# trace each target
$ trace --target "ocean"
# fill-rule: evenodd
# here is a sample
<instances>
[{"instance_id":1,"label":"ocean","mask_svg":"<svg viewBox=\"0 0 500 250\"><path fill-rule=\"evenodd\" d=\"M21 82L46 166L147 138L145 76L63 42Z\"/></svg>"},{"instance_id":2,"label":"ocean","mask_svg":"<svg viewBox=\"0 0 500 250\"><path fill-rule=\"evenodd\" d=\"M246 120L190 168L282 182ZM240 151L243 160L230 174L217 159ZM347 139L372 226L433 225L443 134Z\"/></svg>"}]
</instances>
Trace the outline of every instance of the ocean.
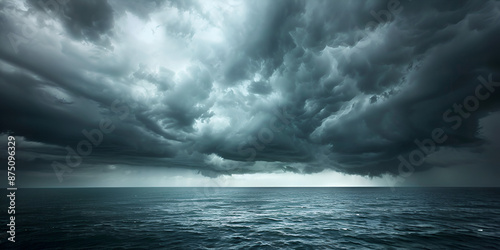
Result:
<instances>
[{"instance_id":1,"label":"ocean","mask_svg":"<svg viewBox=\"0 0 500 250\"><path fill-rule=\"evenodd\" d=\"M55 189L18 189L16 193L16 243L7 241L8 215L4 213L4 235L0 240L0 249L500 249L500 189L492 188L373 188L65 188Z\"/></svg>"}]
</instances>

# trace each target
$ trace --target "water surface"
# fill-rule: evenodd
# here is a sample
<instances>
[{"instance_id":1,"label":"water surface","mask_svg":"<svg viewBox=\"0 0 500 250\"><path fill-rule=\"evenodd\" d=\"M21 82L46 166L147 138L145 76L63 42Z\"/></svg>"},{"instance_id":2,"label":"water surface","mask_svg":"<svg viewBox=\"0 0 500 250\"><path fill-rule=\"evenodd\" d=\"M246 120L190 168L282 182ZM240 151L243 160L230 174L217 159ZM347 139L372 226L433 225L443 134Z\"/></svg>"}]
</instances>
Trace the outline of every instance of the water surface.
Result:
<instances>
[{"instance_id":1,"label":"water surface","mask_svg":"<svg viewBox=\"0 0 500 250\"><path fill-rule=\"evenodd\" d=\"M7 234L1 239L0 248L15 246L20 249L100 249L104 248L195 249L365 249L429 248L434 249L500 249L500 189L464 188L419 189L413 188L398 188L393 191L389 188L76 188L72 189L21 189L17 191L16 243L7 242Z\"/></svg>"}]
</instances>

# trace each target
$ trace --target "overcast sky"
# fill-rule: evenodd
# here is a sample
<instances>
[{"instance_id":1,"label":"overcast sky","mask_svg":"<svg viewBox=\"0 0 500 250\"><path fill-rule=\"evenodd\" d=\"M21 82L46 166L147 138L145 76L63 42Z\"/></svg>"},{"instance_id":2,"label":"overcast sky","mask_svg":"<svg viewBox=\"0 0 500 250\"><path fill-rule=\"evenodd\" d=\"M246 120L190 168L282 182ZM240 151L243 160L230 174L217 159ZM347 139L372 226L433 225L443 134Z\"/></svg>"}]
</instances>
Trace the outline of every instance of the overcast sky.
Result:
<instances>
[{"instance_id":1,"label":"overcast sky","mask_svg":"<svg viewBox=\"0 0 500 250\"><path fill-rule=\"evenodd\" d=\"M282 186L437 185L497 185L500 177L500 111L500 1L280 1L276 0L242 1L9 1L0 1L0 141L6 144L8 134L16 137L16 160L19 186Z\"/></svg>"}]
</instances>

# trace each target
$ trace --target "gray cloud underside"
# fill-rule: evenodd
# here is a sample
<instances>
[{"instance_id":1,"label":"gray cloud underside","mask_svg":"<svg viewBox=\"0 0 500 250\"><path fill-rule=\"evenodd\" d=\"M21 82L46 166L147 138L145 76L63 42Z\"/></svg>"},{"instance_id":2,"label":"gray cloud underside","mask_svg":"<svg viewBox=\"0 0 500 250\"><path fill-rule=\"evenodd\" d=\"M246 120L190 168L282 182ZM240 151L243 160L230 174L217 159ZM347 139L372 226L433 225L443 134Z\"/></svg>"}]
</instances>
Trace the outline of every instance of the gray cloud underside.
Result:
<instances>
[{"instance_id":1,"label":"gray cloud underside","mask_svg":"<svg viewBox=\"0 0 500 250\"><path fill-rule=\"evenodd\" d=\"M108 164L188 168L209 176L224 174L286 171L308 173L331 169L351 174L374 175L397 173L398 155L405 156L415 148L414 139L429 138L434 128L444 127L449 138L441 147L480 149L484 139L478 136L480 119L497 110L500 98L494 93L455 131L442 119L443 112L473 93L479 83L478 76L500 80L500 3L495 1L402 1L391 17L371 15L388 8L387 1L249 1L227 6L227 12L203 2L125 1L71 1L50 10L34 1L20 5L7 1L0 4L1 27L0 70L1 133L14 133L21 138L19 151L28 170L52 172L50 165L53 161L65 162L66 146L74 148L85 138L81 131L96 129L102 119L110 119L115 129L83 160L81 167L104 166ZM127 36L127 20L156 23L147 33L162 42L142 44L139 38ZM162 57L172 58L173 64L163 63ZM434 165L426 163L416 170L428 169ZM168 54L162 48L173 49ZM176 64L185 66L174 70Z\"/></svg>"}]
</instances>

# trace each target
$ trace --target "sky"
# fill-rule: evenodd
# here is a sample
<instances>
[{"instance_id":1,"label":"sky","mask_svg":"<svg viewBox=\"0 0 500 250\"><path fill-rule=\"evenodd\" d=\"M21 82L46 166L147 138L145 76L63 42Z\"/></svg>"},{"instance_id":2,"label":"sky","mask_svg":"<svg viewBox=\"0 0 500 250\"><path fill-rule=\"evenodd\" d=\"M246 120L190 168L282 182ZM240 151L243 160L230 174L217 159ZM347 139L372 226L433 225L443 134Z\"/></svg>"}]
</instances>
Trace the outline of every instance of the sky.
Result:
<instances>
[{"instance_id":1,"label":"sky","mask_svg":"<svg viewBox=\"0 0 500 250\"><path fill-rule=\"evenodd\" d=\"M252 1L115 1L51 0L23 1L1 0L0 6L0 139L5 145L0 155L6 161L8 136L15 136L17 183L26 187L124 186L499 186L500 136L500 1L319 1L266 0Z\"/></svg>"}]
</instances>

